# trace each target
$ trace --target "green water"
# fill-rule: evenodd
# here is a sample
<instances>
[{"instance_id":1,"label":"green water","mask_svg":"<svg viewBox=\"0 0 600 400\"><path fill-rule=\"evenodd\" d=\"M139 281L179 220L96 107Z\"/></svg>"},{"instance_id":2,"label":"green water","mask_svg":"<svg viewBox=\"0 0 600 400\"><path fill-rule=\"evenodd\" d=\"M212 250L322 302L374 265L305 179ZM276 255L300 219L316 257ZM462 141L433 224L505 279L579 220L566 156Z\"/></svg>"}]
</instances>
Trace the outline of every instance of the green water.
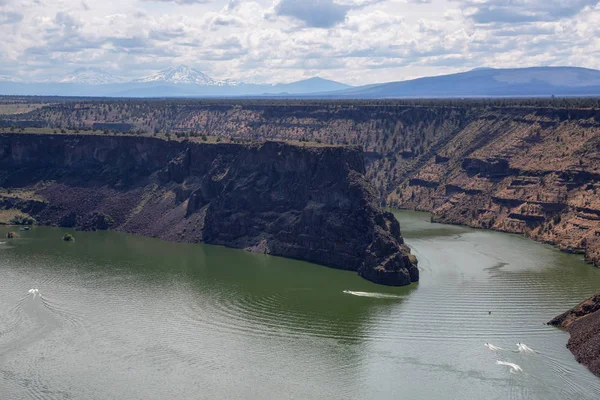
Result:
<instances>
[{"instance_id":1,"label":"green water","mask_svg":"<svg viewBox=\"0 0 600 400\"><path fill-rule=\"evenodd\" d=\"M600 381L575 361L565 345L569 335L544 323L600 288L600 271L582 262L581 257L565 254L518 236L429 223L426 213L397 212L406 240L420 260L421 283L401 289L374 285L353 274L306 263L211 246L170 243L113 232L77 233L74 244L60 241L64 230L38 227L17 239L0 243L0 399L483 399L600 399ZM535 353L518 352L516 342L526 343ZM488 342L505 350L492 351L483 345ZM520 372L497 361L519 365ZM27 293L37 287L41 297ZM10 229L0 227L0 238Z\"/></svg>"}]
</instances>

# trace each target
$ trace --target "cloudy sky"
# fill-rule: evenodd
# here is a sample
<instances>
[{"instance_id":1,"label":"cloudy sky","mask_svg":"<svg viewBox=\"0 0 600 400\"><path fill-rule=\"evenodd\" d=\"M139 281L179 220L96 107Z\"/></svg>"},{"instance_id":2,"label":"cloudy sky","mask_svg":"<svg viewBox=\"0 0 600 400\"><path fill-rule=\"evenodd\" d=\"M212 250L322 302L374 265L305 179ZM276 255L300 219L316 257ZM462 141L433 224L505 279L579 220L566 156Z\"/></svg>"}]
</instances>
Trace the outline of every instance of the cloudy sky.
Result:
<instances>
[{"instance_id":1,"label":"cloudy sky","mask_svg":"<svg viewBox=\"0 0 600 400\"><path fill-rule=\"evenodd\" d=\"M136 77L148 75L167 67L186 64L219 79L230 78L242 81L259 83L287 82L314 76L319 76L354 84L366 84L462 71L478 67L515 67L549 65L569 65L600 69L600 0L220 0L0 0L0 75L33 79L60 77L79 67L94 66L119 76Z\"/></svg>"}]
</instances>

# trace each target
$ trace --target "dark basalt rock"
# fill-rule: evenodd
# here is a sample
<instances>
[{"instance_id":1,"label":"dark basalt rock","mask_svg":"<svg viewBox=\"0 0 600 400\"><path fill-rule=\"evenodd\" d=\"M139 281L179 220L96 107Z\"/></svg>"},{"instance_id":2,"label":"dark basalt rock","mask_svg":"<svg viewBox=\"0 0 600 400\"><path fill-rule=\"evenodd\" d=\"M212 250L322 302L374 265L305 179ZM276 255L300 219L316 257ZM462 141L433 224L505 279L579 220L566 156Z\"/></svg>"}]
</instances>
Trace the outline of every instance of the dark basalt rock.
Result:
<instances>
[{"instance_id":1,"label":"dark basalt rock","mask_svg":"<svg viewBox=\"0 0 600 400\"><path fill-rule=\"evenodd\" d=\"M86 231L107 230L114 224L114 219L107 215L100 212L93 212L81 218L81 219L77 226L80 230Z\"/></svg>"},{"instance_id":2,"label":"dark basalt rock","mask_svg":"<svg viewBox=\"0 0 600 400\"><path fill-rule=\"evenodd\" d=\"M480 159L474 158L465 158L462 163L462 168L468 173L472 175L478 174L482 176L491 177L500 177L509 175L514 172L510 168L508 160L499 158Z\"/></svg>"},{"instance_id":3,"label":"dark basalt rock","mask_svg":"<svg viewBox=\"0 0 600 400\"><path fill-rule=\"evenodd\" d=\"M210 243L303 260L336 268L356 271L363 277L377 283L389 285L405 285L418 281L419 275L415 258L402 240L398 220L380 208L375 191L366 179L363 152L356 148L323 146L300 146L278 142L250 144L183 142L144 137L118 136L0 134L0 170L11 170L3 184L7 187L16 186L30 188L47 203L35 216L40 223L73 227L86 230L113 229L175 241Z\"/></svg>"},{"instance_id":4,"label":"dark basalt rock","mask_svg":"<svg viewBox=\"0 0 600 400\"><path fill-rule=\"evenodd\" d=\"M595 374L600 376L600 292L585 300L570 310L554 318L549 324L561 327L567 330L570 334L570 338L566 347L574 354L577 361L585 365Z\"/></svg>"}]
</instances>

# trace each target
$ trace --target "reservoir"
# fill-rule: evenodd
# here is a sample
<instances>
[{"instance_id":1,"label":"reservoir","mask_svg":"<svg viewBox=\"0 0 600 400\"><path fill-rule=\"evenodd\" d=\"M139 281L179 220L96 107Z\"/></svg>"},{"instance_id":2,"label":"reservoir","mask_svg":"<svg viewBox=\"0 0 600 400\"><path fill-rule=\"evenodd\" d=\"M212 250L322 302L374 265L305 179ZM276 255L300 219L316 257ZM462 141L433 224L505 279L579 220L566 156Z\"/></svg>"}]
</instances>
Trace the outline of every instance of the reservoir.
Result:
<instances>
[{"instance_id":1,"label":"reservoir","mask_svg":"<svg viewBox=\"0 0 600 400\"><path fill-rule=\"evenodd\" d=\"M566 348L568 334L545 323L600 289L600 270L584 263L581 256L567 254L516 235L430 223L428 214L395 210L405 240L419 260L420 283L398 288L379 286L360 278L356 273L331 269L313 264L209 245L172 243L115 232L74 232L76 242L62 242L63 228L35 227L17 239L4 239L11 227L0 227L0 399L418 399L600 399L600 380L578 363Z\"/></svg>"}]
</instances>

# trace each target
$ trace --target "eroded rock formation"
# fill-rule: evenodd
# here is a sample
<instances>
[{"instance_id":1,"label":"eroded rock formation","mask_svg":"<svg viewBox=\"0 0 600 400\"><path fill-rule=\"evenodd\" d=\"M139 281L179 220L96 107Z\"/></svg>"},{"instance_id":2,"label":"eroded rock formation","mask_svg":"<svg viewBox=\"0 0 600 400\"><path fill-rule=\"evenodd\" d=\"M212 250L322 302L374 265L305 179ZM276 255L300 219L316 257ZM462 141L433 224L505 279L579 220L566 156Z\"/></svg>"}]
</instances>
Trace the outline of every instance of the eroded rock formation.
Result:
<instances>
[{"instance_id":1,"label":"eroded rock formation","mask_svg":"<svg viewBox=\"0 0 600 400\"><path fill-rule=\"evenodd\" d=\"M472 115L451 135L440 139L429 154L424 155L418 163L404 166L404 177L386 198L388 204L398 207L432 212L434 221L524 234L532 239L553 244L565 251L585 254L586 260L598 266L600 259L600 110L499 109Z\"/></svg>"},{"instance_id":2,"label":"eroded rock formation","mask_svg":"<svg viewBox=\"0 0 600 400\"><path fill-rule=\"evenodd\" d=\"M364 176L365 169L362 152L358 148L323 146L300 146L276 142L256 144L210 144L187 141L167 141L150 137L4 134L0 136L0 185L3 189L0 206L15 208L34 217L42 224L75 227L81 229L112 229L174 241L216 244L309 261L327 266L354 271L373 282L390 285L406 285L418 280L416 261L403 241L398 223L392 214L382 211L375 192Z\"/></svg>"}]
</instances>

